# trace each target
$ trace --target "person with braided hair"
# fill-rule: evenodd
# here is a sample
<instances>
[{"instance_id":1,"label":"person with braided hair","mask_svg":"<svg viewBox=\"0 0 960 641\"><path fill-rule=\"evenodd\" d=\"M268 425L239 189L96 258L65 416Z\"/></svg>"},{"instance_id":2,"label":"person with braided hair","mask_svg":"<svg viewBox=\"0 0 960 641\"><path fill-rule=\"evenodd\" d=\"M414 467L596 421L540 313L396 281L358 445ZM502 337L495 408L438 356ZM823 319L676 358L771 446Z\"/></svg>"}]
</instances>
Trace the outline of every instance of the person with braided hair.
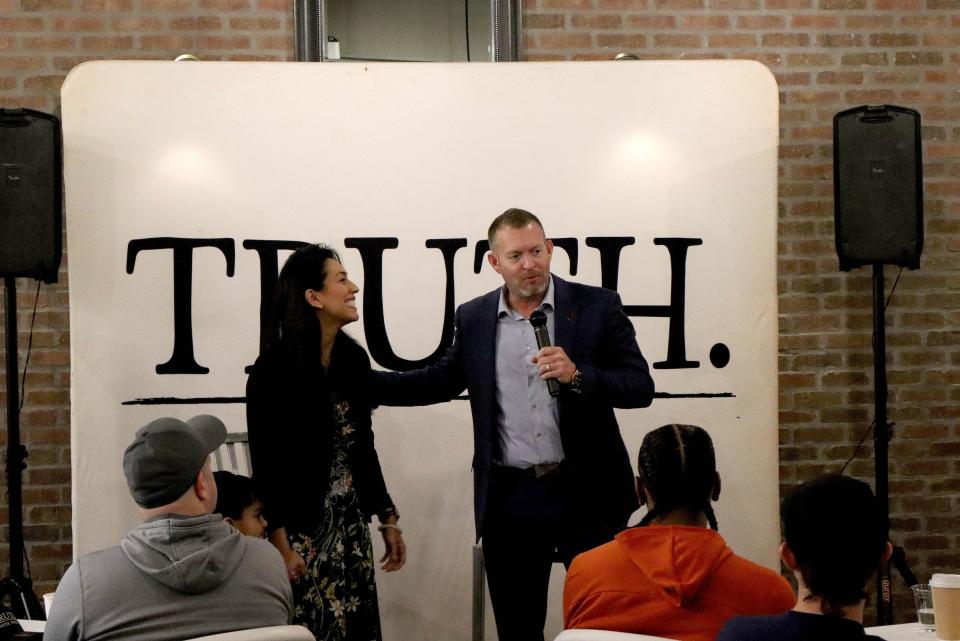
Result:
<instances>
[{"instance_id":1,"label":"person with braided hair","mask_svg":"<svg viewBox=\"0 0 960 641\"><path fill-rule=\"evenodd\" d=\"M780 549L781 559L797 579L799 596L792 610L780 616L733 618L722 630L716 641L883 641L878 637L866 634L862 624L867 585L879 566L893 553L883 525L880 507L868 485L860 480L832 473L803 483L784 499L781 509L785 540Z\"/></svg>"},{"instance_id":2,"label":"person with braided hair","mask_svg":"<svg viewBox=\"0 0 960 641\"><path fill-rule=\"evenodd\" d=\"M638 454L637 494L648 511L638 526L620 532L613 541L577 556L569 568L564 589L564 628L599 629L659 636L682 641L713 641L725 622L734 615L780 614L790 609L796 600L789 583L776 572L735 555L718 532L712 502L718 500L721 487L712 440L705 430L697 426L670 424L646 434Z\"/></svg>"}]
</instances>

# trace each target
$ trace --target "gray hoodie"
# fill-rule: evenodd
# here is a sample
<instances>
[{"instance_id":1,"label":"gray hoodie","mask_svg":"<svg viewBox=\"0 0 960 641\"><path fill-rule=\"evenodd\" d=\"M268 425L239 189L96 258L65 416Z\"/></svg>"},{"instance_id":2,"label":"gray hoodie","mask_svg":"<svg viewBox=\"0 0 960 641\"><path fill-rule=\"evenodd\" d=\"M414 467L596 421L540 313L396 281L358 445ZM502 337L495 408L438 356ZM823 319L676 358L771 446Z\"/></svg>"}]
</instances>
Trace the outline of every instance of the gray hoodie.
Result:
<instances>
[{"instance_id":1,"label":"gray hoodie","mask_svg":"<svg viewBox=\"0 0 960 641\"><path fill-rule=\"evenodd\" d=\"M85 555L70 567L59 584L43 638L52 641L102 641L113 640L172 641L229 631L289 623L292 609L291 589L280 553L266 541L243 536L216 514L193 517L166 515L139 525L128 533L119 546Z\"/></svg>"}]
</instances>

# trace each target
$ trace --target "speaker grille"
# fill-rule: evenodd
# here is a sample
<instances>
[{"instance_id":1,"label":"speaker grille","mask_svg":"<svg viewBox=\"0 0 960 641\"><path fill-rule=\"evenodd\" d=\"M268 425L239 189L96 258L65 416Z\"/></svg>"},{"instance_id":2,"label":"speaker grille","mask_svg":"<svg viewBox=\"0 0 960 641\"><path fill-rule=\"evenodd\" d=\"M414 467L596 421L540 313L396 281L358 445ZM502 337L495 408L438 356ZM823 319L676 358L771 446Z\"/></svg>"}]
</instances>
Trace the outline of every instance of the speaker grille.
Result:
<instances>
[{"instance_id":1,"label":"speaker grille","mask_svg":"<svg viewBox=\"0 0 960 641\"><path fill-rule=\"evenodd\" d=\"M55 282L61 259L62 205L62 159L60 123L54 116L30 110L0 110L0 276L15 276L39 278L47 282Z\"/></svg>"},{"instance_id":2,"label":"speaker grille","mask_svg":"<svg viewBox=\"0 0 960 641\"><path fill-rule=\"evenodd\" d=\"M913 268L918 267L923 241L922 212L922 170L919 114L915 111L893 106L863 107L842 112L834 118L834 180L836 243L841 269L876 263L896 264Z\"/></svg>"}]
</instances>

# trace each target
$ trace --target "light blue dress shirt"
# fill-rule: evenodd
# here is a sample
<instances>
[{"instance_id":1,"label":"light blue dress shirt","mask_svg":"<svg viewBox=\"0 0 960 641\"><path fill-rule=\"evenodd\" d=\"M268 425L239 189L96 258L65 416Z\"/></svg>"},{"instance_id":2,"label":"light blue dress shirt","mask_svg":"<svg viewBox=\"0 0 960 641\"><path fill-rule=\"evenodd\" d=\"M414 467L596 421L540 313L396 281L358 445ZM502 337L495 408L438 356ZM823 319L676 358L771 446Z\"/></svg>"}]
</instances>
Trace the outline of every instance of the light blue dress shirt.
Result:
<instances>
[{"instance_id":1,"label":"light blue dress shirt","mask_svg":"<svg viewBox=\"0 0 960 641\"><path fill-rule=\"evenodd\" d=\"M559 429L559 410L557 399L550 396L546 382L540 378L537 366L530 361L539 350L530 321L509 307L506 301L506 291L504 286L501 290L498 312L496 351L496 393L498 409L499 464L510 467L525 468L544 463L558 463L564 459ZM551 276L546 294L539 308L546 314L548 330L552 340L554 333L554 284Z\"/></svg>"}]
</instances>

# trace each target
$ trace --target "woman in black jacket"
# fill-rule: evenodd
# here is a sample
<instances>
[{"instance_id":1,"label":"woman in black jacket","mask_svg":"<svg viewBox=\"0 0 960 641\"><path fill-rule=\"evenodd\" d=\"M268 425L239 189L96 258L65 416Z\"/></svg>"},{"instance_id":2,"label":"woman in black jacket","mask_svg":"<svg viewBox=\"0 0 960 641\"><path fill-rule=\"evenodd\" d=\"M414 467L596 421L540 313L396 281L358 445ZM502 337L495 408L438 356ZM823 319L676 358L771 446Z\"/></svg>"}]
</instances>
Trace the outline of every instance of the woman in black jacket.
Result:
<instances>
[{"instance_id":1,"label":"woman in black jacket","mask_svg":"<svg viewBox=\"0 0 960 641\"><path fill-rule=\"evenodd\" d=\"M296 595L295 621L309 628L319 641L376 641L381 638L370 533L367 524L376 513L387 552L380 561L385 571L396 571L405 563L405 546L397 523L398 513L387 491L374 445L370 401L365 397L371 366L366 352L341 329L359 318L356 303L357 286L349 280L336 252L322 245L308 245L291 254L280 272L268 343L249 376L247 388L247 421L254 476L261 493L271 541L282 554Z\"/></svg>"}]
</instances>

